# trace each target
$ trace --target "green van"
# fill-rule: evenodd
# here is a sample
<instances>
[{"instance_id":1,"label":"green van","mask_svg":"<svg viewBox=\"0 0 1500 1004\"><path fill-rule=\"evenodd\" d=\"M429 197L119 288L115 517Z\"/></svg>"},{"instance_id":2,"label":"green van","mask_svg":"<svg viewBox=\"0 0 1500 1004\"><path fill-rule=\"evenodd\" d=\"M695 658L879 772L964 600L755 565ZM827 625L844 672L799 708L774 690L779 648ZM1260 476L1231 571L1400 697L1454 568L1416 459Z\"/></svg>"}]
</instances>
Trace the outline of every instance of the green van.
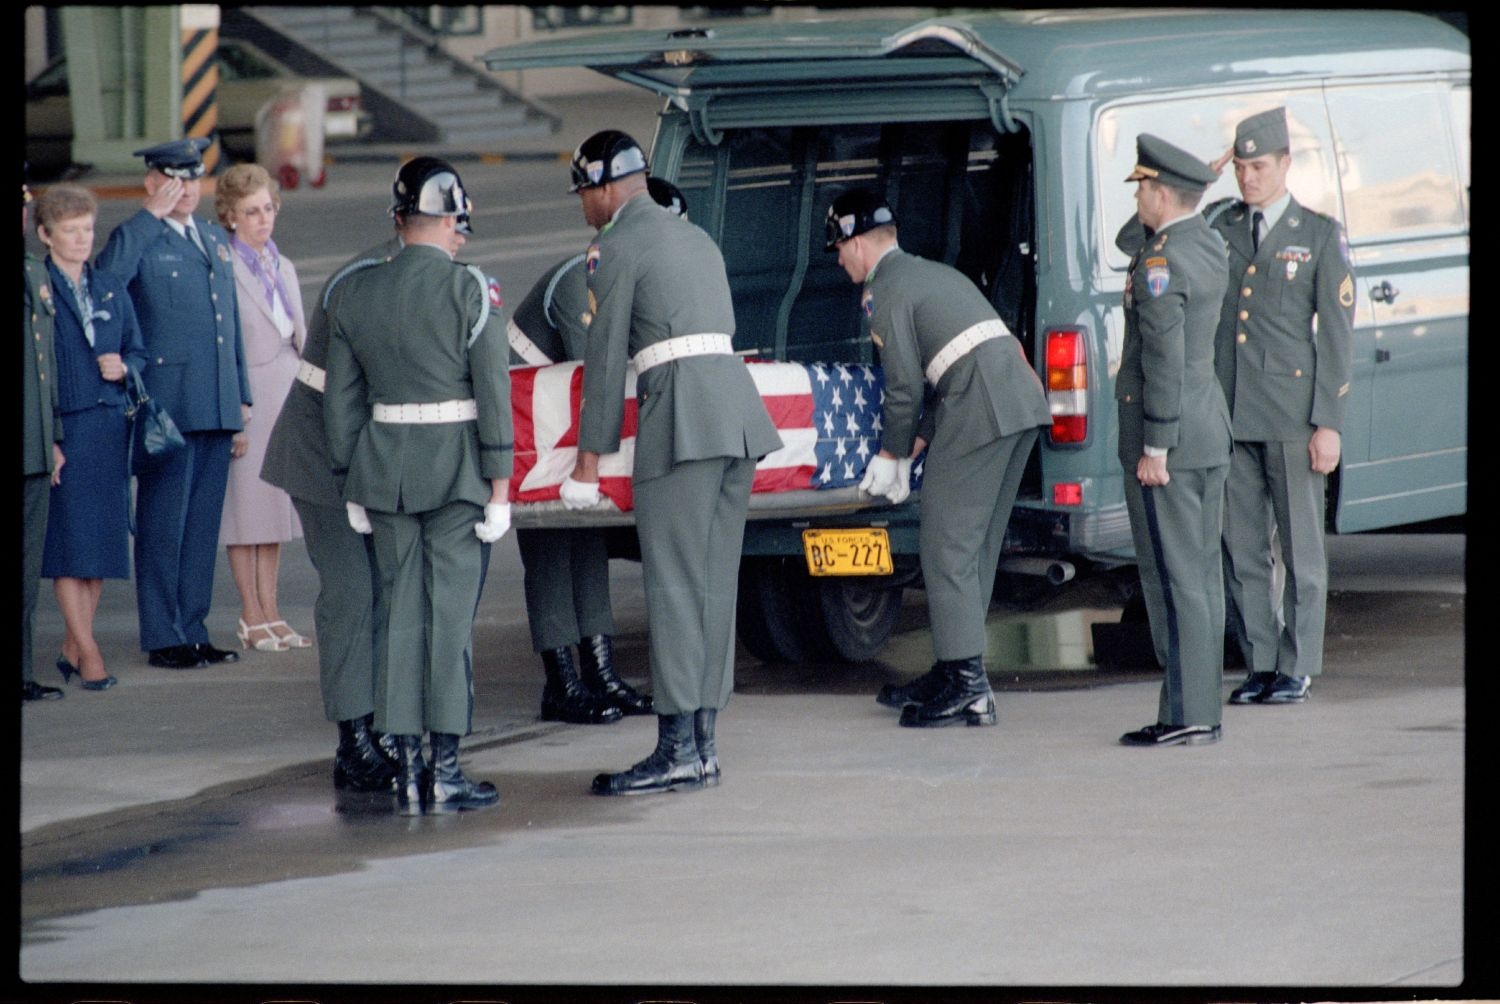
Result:
<instances>
[{"instance_id":1,"label":"green van","mask_svg":"<svg viewBox=\"0 0 1500 1004\"><path fill-rule=\"evenodd\" d=\"M583 65L654 92L665 99L650 157L655 172L683 188L697 222L720 242L733 288L738 351L779 360L879 363L861 324L857 290L823 247L823 217L830 202L849 186L878 186L898 213L903 248L960 268L989 296L1048 386L1054 422L1034 455L1012 518L1003 568L1066 581L1076 569L1127 566L1133 557L1115 441L1113 386L1123 338L1122 292L1128 259L1113 240L1135 209L1130 174L1138 132L1149 131L1210 160L1229 148L1236 122L1269 106L1286 105L1294 148L1290 188L1301 203L1344 221L1358 274L1355 358L1342 464L1329 481L1328 526L1336 532L1368 530L1465 513L1470 149L1470 56L1467 36L1427 15L1389 11L1076 10L1000 11L925 20L819 21L614 33L495 49L481 57L490 70ZM769 660L866 659L878 652L899 615L902 587L916 581L916 506L871 504L853 490L753 497L742 568L739 629L749 650ZM883 531L895 558L890 575L870 576L818 564L817 534ZM1203 203L1238 194L1228 170Z\"/></svg>"}]
</instances>

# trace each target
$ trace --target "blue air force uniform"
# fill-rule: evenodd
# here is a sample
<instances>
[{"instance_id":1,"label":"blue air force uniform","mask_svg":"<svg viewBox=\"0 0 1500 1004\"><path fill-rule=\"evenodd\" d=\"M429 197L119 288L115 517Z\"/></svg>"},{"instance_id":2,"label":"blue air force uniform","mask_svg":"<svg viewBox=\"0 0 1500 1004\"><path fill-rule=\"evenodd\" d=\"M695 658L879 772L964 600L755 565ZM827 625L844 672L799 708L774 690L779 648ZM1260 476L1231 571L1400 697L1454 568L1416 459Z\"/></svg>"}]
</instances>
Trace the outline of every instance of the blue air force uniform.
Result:
<instances>
[{"instance_id":1,"label":"blue air force uniform","mask_svg":"<svg viewBox=\"0 0 1500 1004\"><path fill-rule=\"evenodd\" d=\"M216 222L193 218L204 250L170 224L142 209L115 228L96 260L96 269L111 273L126 285L134 304L148 355L143 377L148 393L168 412L184 436L187 446L163 463L139 471L135 555L141 648L147 651L210 643L205 621L210 608L218 538L233 434L242 429L241 406L253 404L245 366L229 238ZM142 152L154 168L155 148Z\"/></svg>"}]
</instances>

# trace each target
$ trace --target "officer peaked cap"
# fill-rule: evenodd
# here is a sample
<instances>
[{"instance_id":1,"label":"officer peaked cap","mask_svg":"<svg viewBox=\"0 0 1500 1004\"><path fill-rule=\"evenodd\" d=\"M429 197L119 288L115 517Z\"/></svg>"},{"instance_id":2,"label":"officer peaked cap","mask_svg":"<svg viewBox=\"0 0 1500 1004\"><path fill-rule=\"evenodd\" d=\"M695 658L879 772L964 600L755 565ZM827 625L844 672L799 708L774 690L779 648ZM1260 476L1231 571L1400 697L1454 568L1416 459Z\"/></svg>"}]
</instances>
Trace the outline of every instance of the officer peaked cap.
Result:
<instances>
[{"instance_id":1,"label":"officer peaked cap","mask_svg":"<svg viewBox=\"0 0 1500 1004\"><path fill-rule=\"evenodd\" d=\"M148 168L157 170L166 175L183 179L199 178L206 172L201 155L212 142L208 137L197 137L181 139L134 151L132 155L143 157Z\"/></svg>"},{"instance_id":2,"label":"officer peaked cap","mask_svg":"<svg viewBox=\"0 0 1500 1004\"><path fill-rule=\"evenodd\" d=\"M1219 177L1207 164L1180 148L1156 136L1143 133L1137 137L1137 164L1125 181L1148 179L1180 189L1200 192Z\"/></svg>"},{"instance_id":3,"label":"officer peaked cap","mask_svg":"<svg viewBox=\"0 0 1500 1004\"><path fill-rule=\"evenodd\" d=\"M1253 115L1241 121L1237 126L1234 145L1234 156L1241 158L1253 158L1290 148L1285 106L1276 108Z\"/></svg>"}]
</instances>

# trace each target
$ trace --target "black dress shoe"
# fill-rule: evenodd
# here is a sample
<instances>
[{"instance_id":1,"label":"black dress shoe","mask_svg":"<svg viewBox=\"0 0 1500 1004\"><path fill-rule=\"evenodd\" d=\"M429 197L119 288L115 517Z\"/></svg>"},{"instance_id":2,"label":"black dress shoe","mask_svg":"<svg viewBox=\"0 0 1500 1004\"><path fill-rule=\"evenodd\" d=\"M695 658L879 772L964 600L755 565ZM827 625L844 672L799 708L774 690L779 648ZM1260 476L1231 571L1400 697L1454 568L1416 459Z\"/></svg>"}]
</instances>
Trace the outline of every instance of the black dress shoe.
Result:
<instances>
[{"instance_id":1,"label":"black dress shoe","mask_svg":"<svg viewBox=\"0 0 1500 1004\"><path fill-rule=\"evenodd\" d=\"M1310 676L1292 677L1278 673L1260 698L1259 703L1266 704L1288 704L1305 702L1310 690Z\"/></svg>"},{"instance_id":2,"label":"black dress shoe","mask_svg":"<svg viewBox=\"0 0 1500 1004\"><path fill-rule=\"evenodd\" d=\"M1228 703L1234 705L1242 705L1260 702L1267 690L1277 678L1277 674L1273 672L1252 672L1247 677L1230 695Z\"/></svg>"},{"instance_id":3,"label":"black dress shoe","mask_svg":"<svg viewBox=\"0 0 1500 1004\"><path fill-rule=\"evenodd\" d=\"M998 720L992 691L980 655L966 659L939 662L938 667L946 667L946 679L933 698L922 704L909 704L902 708L899 724L904 727L942 727L962 722L970 726L994 726Z\"/></svg>"},{"instance_id":4,"label":"black dress shoe","mask_svg":"<svg viewBox=\"0 0 1500 1004\"><path fill-rule=\"evenodd\" d=\"M237 662L239 658L238 653L231 650L218 649L207 643L198 643L192 647L204 664L213 664Z\"/></svg>"},{"instance_id":5,"label":"black dress shoe","mask_svg":"<svg viewBox=\"0 0 1500 1004\"><path fill-rule=\"evenodd\" d=\"M1222 730L1220 725L1171 725L1156 723L1133 732L1127 733L1120 738L1120 743L1129 746L1166 746L1182 744L1193 745L1217 743L1220 739Z\"/></svg>"},{"instance_id":6,"label":"black dress shoe","mask_svg":"<svg viewBox=\"0 0 1500 1004\"><path fill-rule=\"evenodd\" d=\"M207 663L199 657L194 645L182 645L154 649L148 653L148 664L154 667L173 669L191 669L203 667Z\"/></svg>"},{"instance_id":7,"label":"black dress shoe","mask_svg":"<svg viewBox=\"0 0 1500 1004\"><path fill-rule=\"evenodd\" d=\"M41 700L53 700L62 699L65 695L61 689L42 685L33 680L22 682L22 702Z\"/></svg>"}]
</instances>

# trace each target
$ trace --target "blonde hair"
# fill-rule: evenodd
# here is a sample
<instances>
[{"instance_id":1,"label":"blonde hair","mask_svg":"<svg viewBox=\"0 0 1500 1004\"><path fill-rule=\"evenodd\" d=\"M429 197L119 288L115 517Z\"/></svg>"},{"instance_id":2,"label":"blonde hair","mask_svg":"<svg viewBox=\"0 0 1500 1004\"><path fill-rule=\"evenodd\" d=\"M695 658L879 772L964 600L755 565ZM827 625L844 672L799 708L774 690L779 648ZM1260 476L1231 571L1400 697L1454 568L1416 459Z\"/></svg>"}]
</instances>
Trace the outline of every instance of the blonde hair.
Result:
<instances>
[{"instance_id":1,"label":"blonde hair","mask_svg":"<svg viewBox=\"0 0 1500 1004\"><path fill-rule=\"evenodd\" d=\"M246 197L254 194L263 188L269 191L274 207L279 211L281 204L279 185L273 176L262 166L252 163L242 163L229 168L217 180L214 204L216 214L220 222L227 229L233 229L228 217L237 204Z\"/></svg>"},{"instance_id":2,"label":"blonde hair","mask_svg":"<svg viewBox=\"0 0 1500 1004\"><path fill-rule=\"evenodd\" d=\"M59 222L82 216L97 217L98 207L96 198L87 188L74 184L64 183L50 186L38 197L35 210L37 226L51 229Z\"/></svg>"}]
</instances>

